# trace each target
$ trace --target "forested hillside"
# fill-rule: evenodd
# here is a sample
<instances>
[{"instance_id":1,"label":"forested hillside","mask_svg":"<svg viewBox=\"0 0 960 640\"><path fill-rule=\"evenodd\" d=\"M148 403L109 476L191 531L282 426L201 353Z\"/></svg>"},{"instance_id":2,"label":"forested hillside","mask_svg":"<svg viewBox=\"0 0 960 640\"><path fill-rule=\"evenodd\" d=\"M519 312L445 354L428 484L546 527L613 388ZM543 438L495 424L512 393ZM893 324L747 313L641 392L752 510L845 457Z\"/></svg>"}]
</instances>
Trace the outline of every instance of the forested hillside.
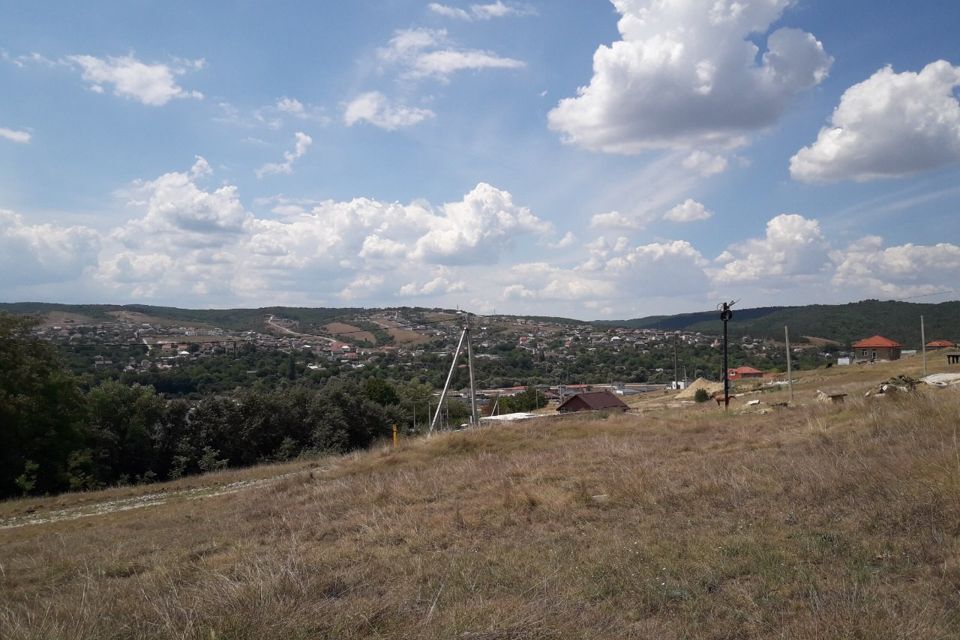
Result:
<instances>
[{"instance_id":1,"label":"forested hillside","mask_svg":"<svg viewBox=\"0 0 960 640\"><path fill-rule=\"evenodd\" d=\"M782 339L785 324L790 327L791 336L814 336L848 344L862 338L880 334L900 342L908 348L920 348L920 316L924 317L927 340L942 338L955 340L960 339L960 302L956 301L933 304L923 304L892 301L866 300L858 302L840 305L812 305L796 307L770 307L750 309L734 309L734 319L729 325L731 335L749 335L762 338ZM603 325L678 330L701 331L707 333L718 333L723 329L716 311L700 313L649 317L617 322L604 322Z\"/></svg>"}]
</instances>

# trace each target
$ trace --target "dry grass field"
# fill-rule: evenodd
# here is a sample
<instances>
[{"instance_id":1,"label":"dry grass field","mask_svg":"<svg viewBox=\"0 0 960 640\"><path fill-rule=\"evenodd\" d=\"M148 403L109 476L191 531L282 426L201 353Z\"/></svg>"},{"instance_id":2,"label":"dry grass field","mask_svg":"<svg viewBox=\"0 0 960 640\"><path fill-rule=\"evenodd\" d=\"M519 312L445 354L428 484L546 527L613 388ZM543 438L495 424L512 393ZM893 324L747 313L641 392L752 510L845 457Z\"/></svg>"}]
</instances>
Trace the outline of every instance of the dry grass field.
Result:
<instances>
[{"instance_id":1,"label":"dry grass field","mask_svg":"<svg viewBox=\"0 0 960 640\"><path fill-rule=\"evenodd\" d=\"M0 530L0 638L436 638L483 639L556 638L783 638L944 639L960 637L960 389L927 389L874 400L861 393L890 373L884 366L813 372L798 387L799 404L760 414L703 406L670 409L663 401L627 415L529 422L439 435L340 458L246 473L284 477L231 493L183 497L142 509ZM814 390L829 384L852 393L842 406L809 402ZM0 518L53 507L45 501L0 504ZM110 492L47 499L59 507L115 497Z\"/></svg>"},{"instance_id":2,"label":"dry grass field","mask_svg":"<svg viewBox=\"0 0 960 640\"><path fill-rule=\"evenodd\" d=\"M375 344L377 339L371 332L362 330L358 327L348 324L340 322L334 322L325 325L323 328L332 335L342 339L348 342L360 340Z\"/></svg>"},{"instance_id":3,"label":"dry grass field","mask_svg":"<svg viewBox=\"0 0 960 640\"><path fill-rule=\"evenodd\" d=\"M396 345L415 345L422 344L429 341L429 338L415 331L403 328L391 319L384 317L380 317L371 320L376 324L385 329L389 335L393 338Z\"/></svg>"}]
</instances>

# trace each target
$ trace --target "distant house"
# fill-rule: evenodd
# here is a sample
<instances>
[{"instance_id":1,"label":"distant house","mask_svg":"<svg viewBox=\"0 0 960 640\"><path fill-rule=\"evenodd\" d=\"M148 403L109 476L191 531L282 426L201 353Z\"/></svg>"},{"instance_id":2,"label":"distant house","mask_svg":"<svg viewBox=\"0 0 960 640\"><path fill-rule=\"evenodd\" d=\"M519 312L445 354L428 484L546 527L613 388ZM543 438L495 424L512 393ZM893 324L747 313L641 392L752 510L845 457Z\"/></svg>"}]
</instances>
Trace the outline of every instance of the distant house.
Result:
<instances>
[{"instance_id":1,"label":"distant house","mask_svg":"<svg viewBox=\"0 0 960 640\"><path fill-rule=\"evenodd\" d=\"M630 408L615 395L605 390L599 391L579 393L569 398L559 405L557 411L561 413L569 413L583 411L618 411L625 412Z\"/></svg>"},{"instance_id":2,"label":"distant house","mask_svg":"<svg viewBox=\"0 0 960 640\"><path fill-rule=\"evenodd\" d=\"M757 369L747 366L742 366L740 367L728 369L728 380L733 381L745 379L763 379L763 372Z\"/></svg>"},{"instance_id":3,"label":"distant house","mask_svg":"<svg viewBox=\"0 0 960 640\"><path fill-rule=\"evenodd\" d=\"M947 349L951 349L956 348L957 345L953 342L949 340L934 340L926 344L926 349L930 350Z\"/></svg>"},{"instance_id":4,"label":"distant house","mask_svg":"<svg viewBox=\"0 0 960 640\"><path fill-rule=\"evenodd\" d=\"M899 343L879 335L876 335L856 342L852 346L854 353L854 359L859 360L875 361L878 360L897 360L900 358L903 346Z\"/></svg>"}]
</instances>

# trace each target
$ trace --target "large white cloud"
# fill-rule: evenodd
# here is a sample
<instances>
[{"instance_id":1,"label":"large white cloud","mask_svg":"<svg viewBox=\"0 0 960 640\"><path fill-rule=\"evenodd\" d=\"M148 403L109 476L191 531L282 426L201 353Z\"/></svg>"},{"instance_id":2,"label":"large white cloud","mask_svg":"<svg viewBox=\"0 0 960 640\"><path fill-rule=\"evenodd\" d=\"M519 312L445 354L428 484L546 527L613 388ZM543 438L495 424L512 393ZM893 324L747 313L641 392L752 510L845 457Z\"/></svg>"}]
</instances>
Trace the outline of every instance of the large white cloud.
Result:
<instances>
[{"instance_id":1,"label":"large white cloud","mask_svg":"<svg viewBox=\"0 0 960 640\"><path fill-rule=\"evenodd\" d=\"M496 306L509 311L595 317L600 313L639 314L706 308L716 299L741 296L753 305L811 301L834 302L871 296L921 295L951 288L960 268L960 247L954 244L885 246L880 238L868 237L849 246L831 245L817 220L793 214L778 215L767 223L764 235L733 244L713 262L687 240L636 241L626 237L592 236L589 244L576 244L573 234L564 235L564 251L550 253L550 262L532 262L535 243L545 244L559 234L505 191L482 182L455 201L435 205L418 199L405 204L365 198L316 202L278 197L260 203L283 203L283 214L257 216L245 207L235 186L215 183L210 164L198 157L190 169L135 183L124 191L136 216L110 231L30 223L11 212L0 212L0 267L5 275L0 294L20 298L44 291L61 300L66 287L85 295L193 306L295 304L333 305L346 301L367 306L406 304L413 297L420 304ZM528 262L511 263L518 255Z\"/></svg>"},{"instance_id":2,"label":"large white cloud","mask_svg":"<svg viewBox=\"0 0 960 640\"><path fill-rule=\"evenodd\" d=\"M552 231L552 226L533 215L528 208L514 205L511 194L484 183L479 184L459 202L445 204L441 215L435 216L428 231L417 242L414 256L442 264L458 264L487 261L496 256L508 245L514 235L528 233L546 235Z\"/></svg>"},{"instance_id":3,"label":"large white cloud","mask_svg":"<svg viewBox=\"0 0 960 640\"><path fill-rule=\"evenodd\" d=\"M679 240L633 245L624 236L610 240L602 236L585 246L590 258L574 267L561 267L542 262L518 264L501 278L507 282L501 289L501 297L508 301L541 301L574 303L593 309L624 307L627 300L667 298L678 298L706 291L709 281L703 270L709 263L691 243ZM583 316L582 310L576 315Z\"/></svg>"},{"instance_id":4,"label":"large white cloud","mask_svg":"<svg viewBox=\"0 0 960 640\"><path fill-rule=\"evenodd\" d=\"M382 93L375 91L361 93L347 104L344 111L344 123L348 126L352 126L358 122L365 121L380 128L390 131L415 125L435 115L431 110L396 104L392 104Z\"/></svg>"},{"instance_id":5,"label":"large white cloud","mask_svg":"<svg viewBox=\"0 0 960 640\"><path fill-rule=\"evenodd\" d=\"M834 255L837 267L831 282L839 288L853 290L864 296L904 297L930 294L954 289L957 283L956 279L960 269L960 245L946 243L925 246L910 244L888 247L884 247L882 237L868 236Z\"/></svg>"},{"instance_id":6,"label":"large white cloud","mask_svg":"<svg viewBox=\"0 0 960 640\"><path fill-rule=\"evenodd\" d=\"M579 89L576 97L564 99L549 114L549 125L568 141L590 149L621 153L637 153L649 149L715 146L730 147L743 143L746 134L774 123L797 93L824 80L832 61L813 35L793 28L780 28L768 35L764 54L758 59L759 48L748 38L766 32L793 0L717 0L709 4L699 0L611 0L621 16L618 27L622 39L595 51L590 84Z\"/></svg>"},{"instance_id":7,"label":"large white cloud","mask_svg":"<svg viewBox=\"0 0 960 640\"><path fill-rule=\"evenodd\" d=\"M232 184L209 188L203 185L213 174L208 163L200 157L189 171L168 173L153 180L137 182L125 192L133 205L143 209L143 214L109 233L104 239L97 272L98 282L116 294L148 299L273 301L277 303L307 299L328 304L344 300L381 302L412 296L438 299L467 289L461 269L494 266L512 245L531 235L547 238L553 229L525 208L515 204L510 193L481 182L460 200L435 206L421 200L405 204L358 198L347 201L326 201L288 211L281 218L257 217L245 208Z\"/></svg>"},{"instance_id":8,"label":"large white cloud","mask_svg":"<svg viewBox=\"0 0 960 640\"><path fill-rule=\"evenodd\" d=\"M0 285L3 289L16 286L75 280L81 276L85 269L96 264L100 240L95 231L82 226L60 227L49 224L32 225L26 222L24 217L11 211L0 209L0 270L3 274L3 281Z\"/></svg>"},{"instance_id":9,"label":"large white cloud","mask_svg":"<svg viewBox=\"0 0 960 640\"><path fill-rule=\"evenodd\" d=\"M116 95L134 99L151 106L162 106L174 99L204 97L200 92L185 90L177 84L176 77L184 74L191 69L201 69L204 64L204 60L186 61L178 61L174 64L147 64L130 55L125 56L100 58L89 55L73 55L65 59L81 69L83 79L89 83L91 90L102 94L105 85L111 85Z\"/></svg>"},{"instance_id":10,"label":"large white cloud","mask_svg":"<svg viewBox=\"0 0 960 640\"><path fill-rule=\"evenodd\" d=\"M830 268L829 246L817 220L809 219L797 214L780 214L767 223L765 237L752 239L732 246L717 258L718 267L711 270L714 281L719 284L762 282L769 286L782 286L791 278L820 274Z\"/></svg>"},{"instance_id":11,"label":"large white cloud","mask_svg":"<svg viewBox=\"0 0 960 640\"><path fill-rule=\"evenodd\" d=\"M960 104L954 92L960 84L960 69L941 59L928 65L918 73L910 72L896 73L887 65L868 79L847 89L832 115L830 125L822 129L813 144L800 150L790 161L790 172L794 179L809 182L829 182L843 180L865 180L903 176L960 161Z\"/></svg>"}]
</instances>

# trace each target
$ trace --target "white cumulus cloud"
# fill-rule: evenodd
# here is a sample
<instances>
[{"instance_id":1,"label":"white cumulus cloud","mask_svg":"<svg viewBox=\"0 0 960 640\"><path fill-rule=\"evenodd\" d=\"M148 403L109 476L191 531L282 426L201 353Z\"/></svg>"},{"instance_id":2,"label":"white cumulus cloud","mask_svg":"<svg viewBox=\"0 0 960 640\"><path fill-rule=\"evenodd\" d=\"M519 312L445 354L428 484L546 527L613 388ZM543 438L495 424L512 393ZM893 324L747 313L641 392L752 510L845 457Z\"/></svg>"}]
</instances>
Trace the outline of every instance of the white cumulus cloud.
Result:
<instances>
[{"instance_id":1,"label":"white cumulus cloud","mask_svg":"<svg viewBox=\"0 0 960 640\"><path fill-rule=\"evenodd\" d=\"M49 224L32 225L25 221L24 217L11 211L0 209L0 270L4 275L0 287L5 288L15 286L74 280L81 276L86 267L95 266L100 243L100 239L94 230L82 226L60 227Z\"/></svg>"},{"instance_id":2,"label":"white cumulus cloud","mask_svg":"<svg viewBox=\"0 0 960 640\"><path fill-rule=\"evenodd\" d=\"M910 243L898 246L884 247L883 239L877 236L868 236L854 243L834 256L837 265L832 281L837 287L855 291L862 296L887 296L896 298L929 294L956 288L956 275L960 272L960 246L949 243L939 243L935 245L915 245Z\"/></svg>"},{"instance_id":3,"label":"white cumulus cloud","mask_svg":"<svg viewBox=\"0 0 960 640\"><path fill-rule=\"evenodd\" d=\"M726 170L728 163L727 159L723 156L714 154L701 150L695 150L683 159L682 166L687 169L694 171L704 176L708 176L721 173Z\"/></svg>"},{"instance_id":4,"label":"white cumulus cloud","mask_svg":"<svg viewBox=\"0 0 960 640\"><path fill-rule=\"evenodd\" d=\"M711 218L713 213L707 209L703 204L692 199L688 199L672 208L663 215L664 219L673 222L686 223L706 220Z\"/></svg>"},{"instance_id":5,"label":"white cumulus cloud","mask_svg":"<svg viewBox=\"0 0 960 640\"><path fill-rule=\"evenodd\" d=\"M428 231L417 242L414 256L441 264L458 264L489 261L508 245L514 235L526 233L547 234L552 230L551 225L532 214L529 209L514 205L511 194L485 183L480 183L459 202L444 204L442 215L434 217Z\"/></svg>"},{"instance_id":6,"label":"white cumulus cloud","mask_svg":"<svg viewBox=\"0 0 960 640\"><path fill-rule=\"evenodd\" d=\"M768 34L763 54L749 38L766 32L793 0L717 0L709 4L699 0L611 0L621 16L618 24L621 40L599 47L594 54L593 75L588 85L580 88L576 97L564 99L549 113L549 125L569 142L594 150L621 153L637 153L650 149L715 146L730 147L744 143L746 134L774 123L798 93L824 80L832 61L813 35L793 28L781 28Z\"/></svg>"},{"instance_id":7,"label":"white cumulus cloud","mask_svg":"<svg viewBox=\"0 0 960 640\"><path fill-rule=\"evenodd\" d=\"M954 91L960 84L960 68L940 59L928 65L918 73L910 72L897 73L887 65L868 79L847 89L831 117L829 126L822 128L814 144L800 150L790 161L790 172L794 179L807 182L859 181L904 176L960 161L960 104Z\"/></svg>"},{"instance_id":8,"label":"white cumulus cloud","mask_svg":"<svg viewBox=\"0 0 960 640\"><path fill-rule=\"evenodd\" d=\"M352 126L358 122L365 121L377 127L390 131L415 125L435 115L431 110L392 104L381 92L371 91L359 95L347 104L344 113L344 121L347 126Z\"/></svg>"},{"instance_id":9,"label":"white cumulus cloud","mask_svg":"<svg viewBox=\"0 0 960 640\"><path fill-rule=\"evenodd\" d=\"M177 61L174 65L144 63L131 55L116 57L100 58L88 55L75 55L66 57L67 61L81 68L82 78L89 83L91 90L102 94L106 85L112 86L115 95L134 99L146 105L161 106L174 99L191 98L201 99L203 96L201 92L185 90L177 84L176 77L184 74L189 70L201 69L204 64L203 60L189 61Z\"/></svg>"},{"instance_id":10,"label":"white cumulus cloud","mask_svg":"<svg viewBox=\"0 0 960 640\"><path fill-rule=\"evenodd\" d=\"M738 283L763 281L771 285L793 277L816 275L830 268L830 248L817 220L809 219L797 214L780 214L767 222L765 237L752 239L732 246L715 260L721 266L711 270L715 283Z\"/></svg>"}]
</instances>

